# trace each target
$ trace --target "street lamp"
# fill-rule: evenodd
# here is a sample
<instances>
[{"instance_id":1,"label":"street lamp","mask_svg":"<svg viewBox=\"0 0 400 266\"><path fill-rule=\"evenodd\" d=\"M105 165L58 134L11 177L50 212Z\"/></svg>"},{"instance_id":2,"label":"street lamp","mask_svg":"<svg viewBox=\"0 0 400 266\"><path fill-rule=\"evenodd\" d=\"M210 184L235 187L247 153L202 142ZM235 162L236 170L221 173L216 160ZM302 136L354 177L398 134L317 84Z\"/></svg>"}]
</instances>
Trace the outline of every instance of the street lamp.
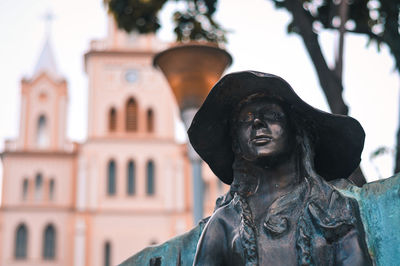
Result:
<instances>
[{"instance_id":1,"label":"street lamp","mask_svg":"<svg viewBox=\"0 0 400 266\"><path fill-rule=\"evenodd\" d=\"M224 71L232 62L232 58L230 54L223 49L219 48L216 44L191 42L186 44L178 44L155 55L153 61L153 65L160 68L167 80L173 92L179 106L182 119L185 125L188 130L194 116L212 87L219 79ZM193 180L193 215L195 224L201 220L203 216L203 193L204 188L201 170L201 163L203 162L188 142L188 155L192 166Z\"/></svg>"}]
</instances>

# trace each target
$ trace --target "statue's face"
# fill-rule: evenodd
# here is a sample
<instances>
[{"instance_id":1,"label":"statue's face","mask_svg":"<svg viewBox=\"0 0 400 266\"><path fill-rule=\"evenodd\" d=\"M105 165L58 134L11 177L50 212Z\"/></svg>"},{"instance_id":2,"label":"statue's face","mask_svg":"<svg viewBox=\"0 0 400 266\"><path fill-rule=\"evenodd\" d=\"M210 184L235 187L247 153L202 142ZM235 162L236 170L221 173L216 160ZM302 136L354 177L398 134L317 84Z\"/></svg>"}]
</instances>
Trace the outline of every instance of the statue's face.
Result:
<instances>
[{"instance_id":1,"label":"statue's face","mask_svg":"<svg viewBox=\"0 0 400 266\"><path fill-rule=\"evenodd\" d=\"M290 135L287 116L282 108L279 104L266 100L255 101L244 106L240 111L237 118L236 133L238 147L242 157L248 161L267 160L272 160L288 153L290 149Z\"/></svg>"}]
</instances>

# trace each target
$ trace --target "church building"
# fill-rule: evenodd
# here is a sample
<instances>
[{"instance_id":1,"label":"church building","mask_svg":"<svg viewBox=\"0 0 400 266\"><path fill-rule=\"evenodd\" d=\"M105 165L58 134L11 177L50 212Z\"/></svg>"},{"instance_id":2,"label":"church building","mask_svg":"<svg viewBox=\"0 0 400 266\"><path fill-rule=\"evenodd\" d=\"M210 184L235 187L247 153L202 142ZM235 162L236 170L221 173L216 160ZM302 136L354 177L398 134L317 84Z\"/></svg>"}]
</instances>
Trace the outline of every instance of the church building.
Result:
<instances>
[{"instance_id":1,"label":"church building","mask_svg":"<svg viewBox=\"0 0 400 266\"><path fill-rule=\"evenodd\" d=\"M176 235L184 233L193 227L192 206L192 177L185 144L179 144L174 136L178 110L171 90L161 72L152 66L153 55L167 47L153 35L126 34L116 28L114 21L110 17L108 35L104 40L91 41L89 50L84 56L85 68L88 78L88 127L87 138L84 143L74 143L66 137L68 98L68 83L57 69L49 37L46 41L32 76L21 80L21 102L19 135L16 139L7 141L1 157L3 165L2 204L0 208L0 266L28 265L103 266L115 265L149 245L161 243ZM217 196L225 192L226 188L204 165L205 199L205 216L211 213Z\"/></svg>"}]
</instances>

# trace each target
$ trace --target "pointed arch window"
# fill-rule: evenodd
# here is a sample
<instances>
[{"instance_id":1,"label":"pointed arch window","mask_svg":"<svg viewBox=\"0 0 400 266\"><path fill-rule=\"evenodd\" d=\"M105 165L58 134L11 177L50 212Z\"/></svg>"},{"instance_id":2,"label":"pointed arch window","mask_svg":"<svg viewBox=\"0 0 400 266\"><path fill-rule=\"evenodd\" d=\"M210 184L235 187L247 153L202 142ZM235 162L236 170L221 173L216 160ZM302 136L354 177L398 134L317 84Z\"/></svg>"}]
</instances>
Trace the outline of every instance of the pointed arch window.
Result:
<instances>
[{"instance_id":1,"label":"pointed arch window","mask_svg":"<svg viewBox=\"0 0 400 266\"><path fill-rule=\"evenodd\" d=\"M50 201L54 200L55 186L55 180L53 179L51 179L49 183L49 200L52 200Z\"/></svg>"},{"instance_id":2,"label":"pointed arch window","mask_svg":"<svg viewBox=\"0 0 400 266\"><path fill-rule=\"evenodd\" d=\"M111 244L108 240L104 245L104 266L111 266Z\"/></svg>"},{"instance_id":3,"label":"pointed arch window","mask_svg":"<svg viewBox=\"0 0 400 266\"><path fill-rule=\"evenodd\" d=\"M108 168L107 185L107 194L110 195L115 195L116 193L116 164L114 160L111 160L108 164Z\"/></svg>"},{"instance_id":4,"label":"pointed arch window","mask_svg":"<svg viewBox=\"0 0 400 266\"><path fill-rule=\"evenodd\" d=\"M43 174L39 173L36 175L35 182L35 195L36 199L40 199L42 197L42 193L43 181L42 175Z\"/></svg>"},{"instance_id":5,"label":"pointed arch window","mask_svg":"<svg viewBox=\"0 0 400 266\"><path fill-rule=\"evenodd\" d=\"M26 200L28 196L29 182L27 178L26 177L23 181L22 188L22 196L23 200Z\"/></svg>"},{"instance_id":6,"label":"pointed arch window","mask_svg":"<svg viewBox=\"0 0 400 266\"><path fill-rule=\"evenodd\" d=\"M45 115L40 115L37 122L37 128L36 137L37 145L39 148L43 148L48 146L49 142L49 138L47 130L47 120Z\"/></svg>"},{"instance_id":7,"label":"pointed arch window","mask_svg":"<svg viewBox=\"0 0 400 266\"><path fill-rule=\"evenodd\" d=\"M127 169L127 194L130 195L134 195L135 193L135 164L133 160L132 160L130 161L129 161Z\"/></svg>"},{"instance_id":8,"label":"pointed arch window","mask_svg":"<svg viewBox=\"0 0 400 266\"><path fill-rule=\"evenodd\" d=\"M138 110L136 101L132 98L130 98L127 103L126 108L126 131L132 132L137 131L138 125L137 127L138 121L137 117L138 115Z\"/></svg>"},{"instance_id":9,"label":"pointed arch window","mask_svg":"<svg viewBox=\"0 0 400 266\"><path fill-rule=\"evenodd\" d=\"M17 228L16 232L15 241L15 250L14 254L16 259L25 259L27 256L27 243L28 239L27 230L26 226L24 224L20 224Z\"/></svg>"},{"instance_id":10,"label":"pointed arch window","mask_svg":"<svg viewBox=\"0 0 400 266\"><path fill-rule=\"evenodd\" d=\"M151 133L154 132L154 113L152 109L148 109L146 114L147 132Z\"/></svg>"},{"instance_id":11,"label":"pointed arch window","mask_svg":"<svg viewBox=\"0 0 400 266\"><path fill-rule=\"evenodd\" d=\"M147 195L154 195L155 193L155 168L154 163L151 159L150 161L148 161L146 168L146 176L147 174L146 181L146 191Z\"/></svg>"},{"instance_id":12,"label":"pointed arch window","mask_svg":"<svg viewBox=\"0 0 400 266\"><path fill-rule=\"evenodd\" d=\"M109 112L109 131L111 132L115 132L117 127L117 112L115 108L111 108Z\"/></svg>"},{"instance_id":13,"label":"pointed arch window","mask_svg":"<svg viewBox=\"0 0 400 266\"><path fill-rule=\"evenodd\" d=\"M47 260L52 260L55 258L56 238L56 234L55 229L53 225L47 225L44 231L43 242L43 258Z\"/></svg>"}]
</instances>

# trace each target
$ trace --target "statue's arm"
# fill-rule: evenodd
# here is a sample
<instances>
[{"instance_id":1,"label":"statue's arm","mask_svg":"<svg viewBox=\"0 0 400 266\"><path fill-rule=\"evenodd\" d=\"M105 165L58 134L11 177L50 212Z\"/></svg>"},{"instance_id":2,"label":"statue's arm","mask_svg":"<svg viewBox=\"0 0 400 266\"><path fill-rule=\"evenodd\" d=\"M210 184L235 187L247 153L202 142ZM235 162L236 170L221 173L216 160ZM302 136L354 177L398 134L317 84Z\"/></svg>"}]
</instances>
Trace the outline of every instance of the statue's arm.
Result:
<instances>
[{"instance_id":1,"label":"statue's arm","mask_svg":"<svg viewBox=\"0 0 400 266\"><path fill-rule=\"evenodd\" d=\"M215 213L210 219L203 232L198 243L195 257L193 265L206 265L208 266L227 265L226 257L227 253L227 237L225 233L226 231L224 219L220 217L219 213Z\"/></svg>"},{"instance_id":2,"label":"statue's arm","mask_svg":"<svg viewBox=\"0 0 400 266\"><path fill-rule=\"evenodd\" d=\"M372 265L372 262L368 253L367 248L365 242L357 229L352 229L336 243L336 261L335 265L342 266L365 266Z\"/></svg>"}]
</instances>

